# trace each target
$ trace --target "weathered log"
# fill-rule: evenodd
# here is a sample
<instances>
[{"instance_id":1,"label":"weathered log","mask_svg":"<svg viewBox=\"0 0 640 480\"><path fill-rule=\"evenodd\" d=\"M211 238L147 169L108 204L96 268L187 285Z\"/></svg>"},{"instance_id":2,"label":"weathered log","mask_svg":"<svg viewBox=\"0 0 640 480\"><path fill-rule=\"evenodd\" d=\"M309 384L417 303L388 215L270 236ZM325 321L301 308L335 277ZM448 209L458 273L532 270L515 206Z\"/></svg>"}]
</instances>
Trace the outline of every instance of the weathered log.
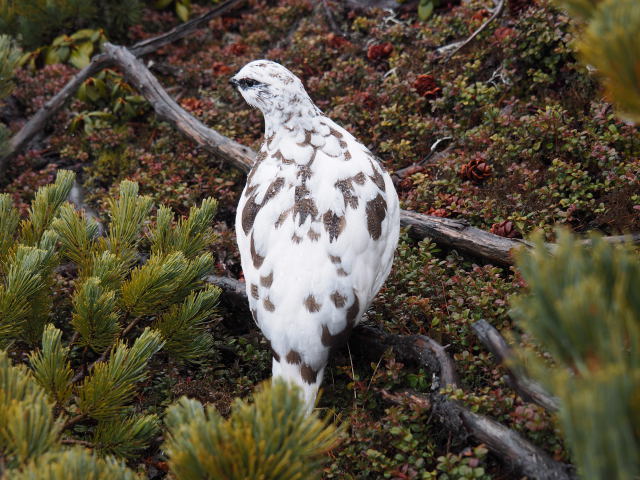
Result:
<instances>
[{"instance_id":1,"label":"weathered log","mask_svg":"<svg viewBox=\"0 0 640 480\"><path fill-rule=\"evenodd\" d=\"M473 331L480 340L489 350L494 356L499 364L503 365L508 372L506 376L507 381L513 389L517 392L526 400L537 404L549 411L554 412L559 409L559 400L555 397L548 393L544 387L526 376L523 372L512 367L512 363L515 359L512 350L498 331L485 320L479 320L472 325Z\"/></svg>"},{"instance_id":2,"label":"weathered log","mask_svg":"<svg viewBox=\"0 0 640 480\"><path fill-rule=\"evenodd\" d=\"M465 220L435 217L404 210L401 213L401 224L406 227L410 227L410 234L415 237L420 238L430 237L437 244L460 250L499 265L509 265L513 264L512 254L514 250L531 244L523 240L505 238L471 226Z\"/></svg>"},{"instance_id":3,"label":"weathered log","mask_svg":"<svg viewBox=\"0 0 640 480\"><path fill-rule=\"evenodd\" d=\"M387 333L376 327L361 324L355 328L349 341L350 350L353 354L376 362L386 350L392 349L397 359L404 363L411 363L419 365L432 375L435 382L432 394L413 393L409 398L422 404L431 406L434 417L455 436L460 437L472 436L478 441L487 445L490 450L504 462L520 474L533 479L548 480L571 480L570 466L555 461L545 452L531 443L518 433L485 416L471 412L459 402L450 399L438 391L442 387L458 388L459 382L453 361L442 345L430 338L423 335L395 335ZM221 288L223 292L223 299L228 296L234 304L240 301L248 302L244 283L228 277L208 276L207 281Z\"/></svg>"},{"instance_id":4,"label":"weathered log","mask_svg":"<svg viewBox=\"0 0 640 480\"><path fill-rule=\"evenodd\" d=\"M153 107L158 117L167 121L179 131L189 138L205 148L219 158L227 161L237 168L248 171L253 163L256 154L251 149L236 142L208 127L184 110L172 99L146 67L125 47L106 43L103 47L106 53L117 67L121 70L125 77Z\"/></svg>"}]
</instances>

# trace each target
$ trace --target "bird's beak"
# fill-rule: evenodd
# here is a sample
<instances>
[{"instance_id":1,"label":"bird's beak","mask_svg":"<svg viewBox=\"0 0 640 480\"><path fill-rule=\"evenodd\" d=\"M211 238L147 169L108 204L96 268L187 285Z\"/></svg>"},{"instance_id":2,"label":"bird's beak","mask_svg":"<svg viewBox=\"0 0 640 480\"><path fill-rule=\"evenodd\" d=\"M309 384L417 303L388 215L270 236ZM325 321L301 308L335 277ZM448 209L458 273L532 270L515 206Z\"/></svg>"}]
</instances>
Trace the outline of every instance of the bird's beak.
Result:
<instances>
[{"instance_id":1,"label":"bird's beak","mask_svg":"<svg viewBox=\"0 0 640 480\"><path fill-rule=\"evenodd\" d=\"M239 86L239 82L233 77L229 79L229 83L233 86L237 88Z\"/></svg>"}]
</instances>

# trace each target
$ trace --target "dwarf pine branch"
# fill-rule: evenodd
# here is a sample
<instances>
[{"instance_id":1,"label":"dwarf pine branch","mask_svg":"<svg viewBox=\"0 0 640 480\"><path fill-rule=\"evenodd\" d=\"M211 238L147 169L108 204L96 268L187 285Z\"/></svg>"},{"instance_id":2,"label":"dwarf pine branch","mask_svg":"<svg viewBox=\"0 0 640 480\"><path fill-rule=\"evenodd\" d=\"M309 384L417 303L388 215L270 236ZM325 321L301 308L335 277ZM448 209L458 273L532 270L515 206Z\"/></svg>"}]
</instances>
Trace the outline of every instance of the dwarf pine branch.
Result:
<instances>
[{"instance_id":1,"label":"dwarf pine branch","mask_svg":"<svg viewBox=\"0 0 640 480\"><path fill-rule=\"evenodd\" d=\"M146 329L136 340L131 348L121 343L115 346L107 362L99 362L95 364L90 376L86 377L83 382L78 388L78 406L80 413L98 420L108 420L117 417L124 405L130 401L135 391L135 384L145 378L146 367L151 357L162 348L163 342L159 332Z\"/></svg>"},{"instance_id":2,"label":"dwarf pine branch","mask_svg":"<svg viewBox=\"0 0 640 480\"><path fill-rule=\"evenodd\" d=\"M634 122L640 122L640 69L638 65L640 61L640 4L635 0L557 0L559 4L566 8L583 22L584 28L577 42L577 48L585 63L594 67L602 79L609 97L617 106L622 116Z\"/></svg>"},{"instance_id":3,"label":"dwarf pine branch","mask_svg":"<svg viewBox=\"0 0 640 480\"><path fill-rule=\"evenodd\" d=\"M109 199L109 210L111 221L107 241L109 251L131 264L135 261L136 249L142 238L140 234L144 222L147 218L152 207L151 197L138 195L138 184L130 181L123 181L120 185L120 194L118 199Z\"/></svg>"},{"instance_id":4,"label":"dwarf pine branch","mask_svg":"<svg viewBox=\"0 0 640 480\"><path fill-rule=\"evenodd\" d=\"M213 348L213 338L205 329L205 321L215 313L220 293L218 288L210 286L204 290L191 293L182 304L174 305L152 325L167 339L164 349L176 358L195 362Z\"/></svg>"},{"instance_id":5,"label":"dwarf pine branch","mask_svg":"<svg viewBox=\"0 0 640 480\"><path fill-rule=\"evenodd\" d=\"M45 327L42 337L42 348L30 354L29 359L34 376L36 380L47 393L58 405L64 405L72 394L72 389L71 380L73 376L73 371L68 360L69 348L62 345L62 332L51 324Z\"/></svg>"},{"instance_id":6,"label":"dwarf pine branch","mask_svg":"<svg viewBox=\"0 0 640 480\"><path fill-rule=\"evenodd\" d=\"M161 207L158 212L156 228L152 231L150 237L152 250L155 254L164 255L177 251L182 252L187 258L191 259L204 252L207 246L214 241L211 225L217 209L217 201L211 197L204 200L200 207L192 207L187 218L181 218L174 227L173 221L174 213L169 207Z\"/></svg>"},{"instance_id":7,"label":"dwarf pine branch","mask_svg":"<svg viewBox=\"0 0 640 480\"><path fill-rule=\"evenodd\" d=\"M116 292L103 287L99 277L88 277L77 290L73 299L73 311L71 323L79 335L79 345L88 347L96 352L101 353L114 343L121 329L119 321L116 298Z\"/></svg>"},{"instance_id":8,"label":"dwarf pine branch","mask_svg":"<svg viewBox=\"0 0 640 480\"><path fill-rule=\"evenodd\" d=\"M16 466L51 449L56 448L58 443L58 435L62 427L62 419L56 419L53 413L53 404L49 401L45 392L38 384L24 365L12 365L6 351L0 351L0 448L5 464L9 467Z\"/></svg>"},{"instance_id":9,"label":"dwarf pine branch","mask_svg":"<svg viewBox=\"0 0 640 480\"><path fill-rule=\"evenodd\" d=\"M140 451L146 448L153 437L157 434L160 427L160 423L157 415L135 415L127 417L120 417L107 421L98 422L93 439L96 448L103 453L110 454L123 458L130 458Z\"/></svg>"},{"instance_id":10,"label":"dwarf pine branch","mask_svg":"<svg viewBox=\"0 0 640 480\"><path fill-rule=\"evenodd\" d=\"M58 210L69 195L75 179L75 173L63 170L58 173L55 183L38 189L29 211L29 217L21 222L20 240L22 244L32 246L37 245L46 229L48 229Z\"/></svg>"},{"instance_id":11,"label":"dwarf pine branch","mask_svg":"<svg viewBox=\"0 0 640 480\"><path fill-rule=\"evenodd\" d=\"M198 480L204 478L224 478L230 480L243 480L249 478L260 478L266 480L282 480L294 478L309 479L319 478L322 455L336 443L337 429L326 420L322 420L314 414L307 415L302 397L291 392L292 387L281 381L265 383L255 396L252 405L237 400L230 419L224 420L212 406L204 407L197 400L190 400L184 397L166 411L165 421L169 435L164 447L172 471L178 480Z\"/></svg>"},{"instance_id":12,"label":"dwarf pine branch","mask_svg":"<svg viewBox=\"0 0 640 480\"><path fill-rule=\"evenodd\" d=\"M535 250L521 253L519 264L530 293L519 298L512 313L523 327L554 360L552 369L533 350L525 357L529 369L561 400L560 421L581 477L590 480L602 479L623 480L640 476L640 359L640 260L630 248L611 246L598 237L593 237L591 246L587 247L566 232L560 232L557 250L551 255L539 237Z\"/></svg>"},{"instance_id":13,"label":"dwarf pine branch","mask_svg":"<svg viewBox=\"0 0 640 480\"><path fill-rule=\"evenodd\" d=\"M92 219L88 219L83 212L77 212L71 204L66 204L61 207L58 218L52 223L52 229L57 233L59 238L61 251L67 259L77 264L80 271L85 274L92 264L96 238L98 237L99 227L96 221Z\"/></svg>"},{"instance_id":14,"label":"dwarf pine branch","mask_svg":"<svg viewBox=\"0 0 640 480\"><path fill-rule=\"evenodd\" d=\"M156 414L132 407L140 383L148 378L149 364L161 349L171 361L199 363L215 345L208 327L215 312L221 290L204 282L215 266L209 248L214 239L211 226L217 205L214 199L205 199L200 206L191 208L189 216L175 220L173 211L160 205L155 220L151 214L151 198L139 195L137 183L123 181L117 198L109 201L107 235L102 237L96 223L64 201L75 176L63 170L54 183L38 190L27 217L21 220L8 195L0 195L0 343L27 354L28 365L12 365L6 352L0 349L0 453L8 479L134 479L134 473L115 458L128 459L148 447L163 426ZM184 400L172 408L168 424L172 437L167 443L175 478L317 478L322 453L333 445L335 428L314 416L308 417L306 407L298 392L281 383L258 393L252 406L238 402L232 418L226 422L212 408ZM155 226L146 233L147 223Z\"/></svg>"},{"instance_id":15,"label":"dwarf pine branch","mask_svg":"<svg viewBox=\"0 0 640 480\"><path fill-rule=\"evenodd\" d=\"M138 480L139 478L133 471L125 466L124 462L118 461L112 457L101 457L96 453L80 447L75 447L67 450L52 451L44 455L36 457L21 469L12 470L10 474L13 480L83 480L89 479L98 480Z\"/></svg>"},{"instance_id":16,"label":"dwarf pine branch","mask_svg":"<svg viewBox=\"0 0 640 480\"><path fill-rule=\"evenodd\" d=\"M0 272L4 272L4 261L10 249L14 243L20 219L17 209L14 208L9 194L0 194Z\"/></svg>"}]
</instances>

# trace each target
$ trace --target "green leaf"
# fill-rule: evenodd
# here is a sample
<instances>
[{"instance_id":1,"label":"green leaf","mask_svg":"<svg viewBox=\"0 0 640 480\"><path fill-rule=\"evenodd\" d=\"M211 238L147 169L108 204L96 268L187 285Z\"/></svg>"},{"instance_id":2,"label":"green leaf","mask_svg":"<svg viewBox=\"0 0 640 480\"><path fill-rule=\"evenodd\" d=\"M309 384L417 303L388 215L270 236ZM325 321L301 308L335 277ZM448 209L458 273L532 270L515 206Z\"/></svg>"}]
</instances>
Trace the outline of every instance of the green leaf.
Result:
<instances>
[{"instance_id":1,"label":"green leaf","mask_svg":"<svg viewBox=\"0 0 640 480\"><path fill-rule=\"evenodd\" d=\"M82 69L89 65L90 61L90 55L87 55L85 51L78 49L72 49L69 57L69 61L71 65L78 69Z\"/></svg>"},{"instance_id":2,"label":"green leaf","mask_svg":"<svg viewBox=\"0 0 640 480\"><path fill-rule=\"evenodd\" d=\"M188 21L190 14L190 8L186 5L182 3L178 0L175 5L175 9L176 13L180 20L184 22Z\"/></svg>"},{"instance_id":3,"label":"green leaf","mask_svg":"<svg viewBox=\"0 0 640 480\"><path fill-rule=\"evenodd\" d=\"M435 7L434 0L421 0L418 6L418 16L420 20L424 21L428 20L431 16L433 12Z\"/></svg>"}]
</instances>

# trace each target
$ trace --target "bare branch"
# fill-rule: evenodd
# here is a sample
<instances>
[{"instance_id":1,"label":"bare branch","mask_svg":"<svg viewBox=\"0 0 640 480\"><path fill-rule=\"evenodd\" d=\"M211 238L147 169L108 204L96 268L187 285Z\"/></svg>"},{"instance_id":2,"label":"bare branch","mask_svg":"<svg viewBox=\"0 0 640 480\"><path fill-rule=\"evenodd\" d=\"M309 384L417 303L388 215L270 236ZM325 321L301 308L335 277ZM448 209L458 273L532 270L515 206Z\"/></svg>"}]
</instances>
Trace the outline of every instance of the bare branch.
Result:
<instances>
[{"instance_id":1,"label":"bare branch","mask_svg":"<svg viewBox=\"0 0 640 480\"><path fill-rule=\"evenodd\" d=\"M453 56L461 50L483 31L487 28L487 26L497 18L503 12L506 0L500 0L493 13L487 21L486 21L475 31L465 40L460 43L456 43L453 51L447 55L447 60L451 59ZM447 47L442 47L438 50L443 53Z\"/></svg>"},{"instance_id":2,"label":"bare branch","mask_svg":"<svg viewBox=\"0 0 640 480\"><path fill-rule=\"evenodd\" d=\"M106 53L120 69L126 78L153 107L158 117L169 122L179 131L189 138L205 148L217 157L227 161L237 168L248 171L253 163L256 154L251 149L228 138L209 128L179 106L167 93L151 73L127 48L106 43L104 49Z\"/></svg>"},{"instance_id":3,"label":"bare branch","mask_svg":"<svg viewBox=\"0 0 640 480\"><path fill-rule=\"evenodd\" d=\"M502 336L494 327L484 320L479 320L472 325L473 330L480 340L496 358L497 362L503 365L508 370L507 380L514 390L518 392L525 400L533 402L541 406L549 411L554 412L559 409L559 400L555 397L549 394L541 385L524 375L524 373L515 369L510 366L514 359L514 355L511 349Z\"/></svg>"},{"instance_id":4,"label":"bare branch","mask_svg":"<svg viewBox=\"0 0 640 480\"><path fill-rule=\"evenodd\" d=\"M245 0L227 0L204 14L179 25L167 32L157 36L139 42L129 48L132 54L138 57L153 52L161 47L183 38L208 25L209 21L230 11L245 2Z\"/></svg>"}]
</instances>

